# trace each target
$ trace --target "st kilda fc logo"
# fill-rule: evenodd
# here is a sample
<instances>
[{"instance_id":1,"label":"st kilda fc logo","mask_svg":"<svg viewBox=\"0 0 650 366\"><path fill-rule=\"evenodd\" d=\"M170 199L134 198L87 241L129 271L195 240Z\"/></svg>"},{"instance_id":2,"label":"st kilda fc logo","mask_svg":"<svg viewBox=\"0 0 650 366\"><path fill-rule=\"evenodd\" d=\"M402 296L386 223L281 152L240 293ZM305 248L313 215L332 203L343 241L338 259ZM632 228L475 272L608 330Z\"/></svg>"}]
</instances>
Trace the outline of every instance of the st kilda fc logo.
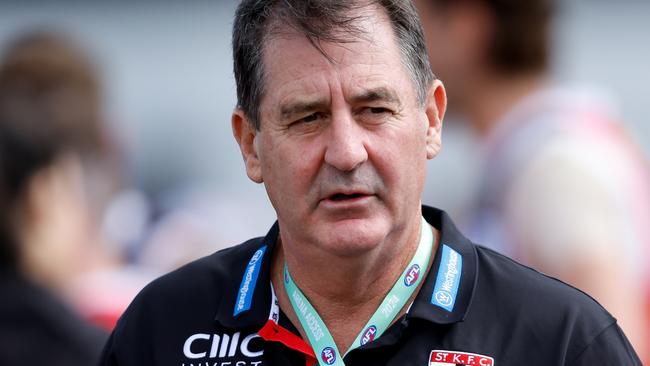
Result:
<instances>
[{"instance_id":1,"label":"st kilda fc logo","mask_svg":"<svg viewBox=\"0 0 650 366\"><path fill-rule=\"evenodd\" d=\"M433 350L430 355L429 366L494 366L494 358L478 354L443 350Z\"/></svg>"}]
</instances>

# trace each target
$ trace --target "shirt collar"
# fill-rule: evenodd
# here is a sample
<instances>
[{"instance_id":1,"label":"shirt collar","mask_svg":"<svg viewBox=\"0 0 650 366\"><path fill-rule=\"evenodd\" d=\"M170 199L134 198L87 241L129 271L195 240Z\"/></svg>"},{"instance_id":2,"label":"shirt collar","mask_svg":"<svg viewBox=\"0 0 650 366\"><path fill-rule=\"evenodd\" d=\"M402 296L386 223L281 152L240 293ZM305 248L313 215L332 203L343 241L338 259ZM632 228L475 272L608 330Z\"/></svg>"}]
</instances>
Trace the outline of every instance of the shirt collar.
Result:
<instances>
[{"instance_id":1,"label":"shirt collar","mask_svg":"<svg viewBox=\"0 0 650 366\"><path fill-rule=\"evenodd\" d=\"M462 235L445 212L435 208L423 206L422 211L425 220L440 232L440 240L431 269L409 311L409 317L418 318L441 324L450 324L464 319L471 302L478 274L476 252L473 244ZM225 278L230 278L230 283L222 284L228 291L224 291L215 320L227 327L232 328L251 327L260 329L268 319L271 306L271 288L270 273L271 259L279 233L279 226L276 221L264 238L253 240L251 244L233 248L244 252L237 256L242 260L229 269L233 274L226 274ZM453 304L453 308L440 306L446 303L435 300L435 292L440 290L440 285L436 286L438 281L444 286L458 282ZM447 252L456 252L463 266L457 275L445 284L450 266L443 259L443 246L448 247ZM246 296L250 296L250 308L236 313L236 307ZM247 281L247 276L253 277L256 268L258 270L256 278ZM263 248L263 254L256 261L254 257ZM241 290L246 282L248 287L246 291Z\"/></svg>"},{"instance_id":2,"label":"shirt collar","mask_svg":"<svg viewBox=\"0 0 650 366\"><path fill-rule=\"evenodd\" d=\"M231 273L226 273L223 277L229 279L229 283L217 284L224 287L220 290L223 294L215 320L228 328L239 328L248 327L261 328L268 318L271 305L271 281L270 277L272 256L279 233L279 226L276 221L264 238L251 240L250 245L243 245L232 249L241 250L242 254L235 256L241 259L231 267L226 269ZM242 309L237 307L242 301L247 305Z\"/></svg>"},{"instance_id":3,"label":"shirt collar","mask_svg":"<svg viewBox=\"0 0 650 366\"><path fill-rule=\"evenodd\" d=\"M463 236L445 212L435 208L423 206L422 210L425 220L440 232L440 241L435 255L433 264L422 287L415 299L409 311L409 317L423 319L440 324L450 324L464 320L470 306L476 284L478 272L478 265L475 247L468 239Z\"/></svg>"}]
</instances>

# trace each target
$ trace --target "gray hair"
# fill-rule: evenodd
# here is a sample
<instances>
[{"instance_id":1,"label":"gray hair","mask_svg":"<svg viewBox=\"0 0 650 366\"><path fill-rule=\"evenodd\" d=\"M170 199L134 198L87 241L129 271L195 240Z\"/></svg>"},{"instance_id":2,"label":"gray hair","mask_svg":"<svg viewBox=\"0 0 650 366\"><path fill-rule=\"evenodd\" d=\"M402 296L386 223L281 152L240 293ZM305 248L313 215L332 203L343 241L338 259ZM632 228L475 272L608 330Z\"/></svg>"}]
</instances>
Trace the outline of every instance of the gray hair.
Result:
<instances>
[{"instance_id":1,"label":"gray hair","mask_svg":"<svg viewBox=\"0 0 650 366\"><path fill-rule=\"evenodd\" d=\"M264 43L272 32L273 25L287 25L304 34L314 46L327 56L320 46L320 42L349 43L363 35L357 24L359 18L353 15L352 10L375 4L380 6L386 11L397 39L403 62L414 83L419 104L424 106L429 88L435 77L431 71L422 29L416 9L410 0L375 0L363 1L341 0L243 0L237 8L234 22L232 43L233 47L234 71L237 89L238 107L242 109L254 127L259 131L261 124L259 107L264 91L264 79L263 56Z\"/></svg>"}]
</instances>

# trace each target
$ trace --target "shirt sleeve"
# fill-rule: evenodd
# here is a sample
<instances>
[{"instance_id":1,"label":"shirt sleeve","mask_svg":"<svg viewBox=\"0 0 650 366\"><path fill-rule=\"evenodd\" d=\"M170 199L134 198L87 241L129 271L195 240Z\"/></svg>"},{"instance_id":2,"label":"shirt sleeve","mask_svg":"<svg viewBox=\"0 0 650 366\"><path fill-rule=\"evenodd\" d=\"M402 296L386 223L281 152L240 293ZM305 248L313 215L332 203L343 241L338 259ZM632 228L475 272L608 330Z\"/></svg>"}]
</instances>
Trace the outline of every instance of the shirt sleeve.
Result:
<instances>
[{"instance_id":1,"label":"shirt sleeve","mask_svg":"<svg viewBox=\"0 0 650 366\"><path fill-rule=\"evenodd\" d=\"M601 332L593 341L592 340L574 361L568 363L567 366L591 366L595 365L604 366L642 366L640 359L618 325L614 323Z\"/></svg>"}]
</instances>

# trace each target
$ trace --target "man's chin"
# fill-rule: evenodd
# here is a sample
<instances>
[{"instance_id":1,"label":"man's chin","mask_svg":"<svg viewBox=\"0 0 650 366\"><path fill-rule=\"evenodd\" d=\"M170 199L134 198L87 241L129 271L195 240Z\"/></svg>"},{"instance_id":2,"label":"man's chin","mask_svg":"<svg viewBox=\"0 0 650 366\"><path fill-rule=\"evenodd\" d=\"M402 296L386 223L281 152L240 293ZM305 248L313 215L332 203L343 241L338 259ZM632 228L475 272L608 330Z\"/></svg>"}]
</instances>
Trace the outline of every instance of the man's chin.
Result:
<instances>
[{"instance_id":1,"label":"man's chin","mask_svg":"<svg viewBox=\"0 0 650 366\"><path fill-rule=\"evenodd\" d=\"M319 241L333 254L344 257L361 255L373 250L385 240L389 231L385 222L372 217L360 218L339 220L325 224L320 230Z\"/></svg>"}]
</instances>

